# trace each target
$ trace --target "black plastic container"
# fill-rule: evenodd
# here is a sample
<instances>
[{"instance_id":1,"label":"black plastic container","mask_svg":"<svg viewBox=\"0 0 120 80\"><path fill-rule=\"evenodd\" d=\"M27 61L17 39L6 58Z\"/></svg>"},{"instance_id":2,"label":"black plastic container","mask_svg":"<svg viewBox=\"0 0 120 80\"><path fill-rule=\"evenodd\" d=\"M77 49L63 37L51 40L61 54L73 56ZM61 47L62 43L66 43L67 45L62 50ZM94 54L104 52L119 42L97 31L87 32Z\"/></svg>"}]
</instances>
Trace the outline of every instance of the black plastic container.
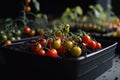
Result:
<instances>
[{"instance_id":1,"label":"black plastic container","mask_svg":"<svg viewBox=\"0 0 120 80\"><path fill-rule=\"evenodd\" d=\"M117 43L115 42L100 40L101 41L98 41L102 43L104 48L98 51L88 54L85 56L81 56L77 58L62 58L64 59L58 58L56 59L43 56L39 56L26 51L18 50L9 49L7 45L6 47L4 46L3 45L2 50L4 54L4 59L5 63L13 67L9 70L8 70L9 72L13 71L12 75L16 75L13 78L22 79L26 79L49 80L93 80L112 67L112 62L113 58L115 55L115 50ZM13 44L15 45L18 45L18 43L17 44ZM20 44L22 44L22 42L19 43ZM10 44L9 46L11 46Z\"/></svg>"}]
</instances>

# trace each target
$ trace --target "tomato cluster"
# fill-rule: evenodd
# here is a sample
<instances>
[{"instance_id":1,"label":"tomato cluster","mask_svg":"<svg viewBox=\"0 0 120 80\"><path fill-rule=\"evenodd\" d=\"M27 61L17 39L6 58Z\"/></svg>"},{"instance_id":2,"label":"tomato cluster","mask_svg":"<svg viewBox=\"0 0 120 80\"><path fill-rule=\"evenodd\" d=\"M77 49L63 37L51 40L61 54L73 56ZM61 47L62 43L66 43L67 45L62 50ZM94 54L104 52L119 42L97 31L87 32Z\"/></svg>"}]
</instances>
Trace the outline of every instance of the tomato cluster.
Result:
<instances>
[{"instance_id":1,"label":"tomato cluster","mask_svg":"<svg viewBox=\"0 0 120 80\"><path fill-rule=\"evenodd\" d=\"M92 49L102 48L102 47L101 43L95 41L91 39L92 38L88 35L86 35L82 37L82 42L86 44L86 46Z\"/></svg>"},{"instance_id":2,"label":"tomato cluster","mask_svg":"<svg viewBox=\"0 0 120 80\"><path fill-rule=\"evenodd\" d=\"M31 28L28 26L26 26L23 31L24 33L24 35L26 35L30 37L32 37L36 35L43 36L44 36L45 32L43 28L36 28L38 29Z\"/></svg>"},{"instance_id":3,"label":"tomato cluster","mask_svg":"<svg viewBox=\"0 0 120 80\"><path fill-rule=\"evenodd\" d=\"M26 4L24 8L25 12L27 12L27 13L31 11L31 7L29 5L31 1L32 0L24 0L25 4Z\"/></svg>"},{"instance_id":4,"label":"tomato cluster","mask_svg":"<svg viewBox=\"0 0 120 80\"><path fill-rule=\"evenodd\" d=\"M82 35L78 33L79 34L74 34L69 32L69 25L64 25L64 27L62 28L58 28L58 30L52 30L54 31L50 34L46 34L48 35L41 36L35 40L35 43L32 43L31 48L32 52L39 55L46 56L54 58L58 58L56 57L63 55L61 56L65 55L63 56L69 55L73 57L78 57L82 55L85 51L84 47L85 47L92 50L99 49L103 48L102 47L101 43L99 43L99 42L92 39L91 36L87 35L89 34L83 34L82 32Z\"/></svg>"},{"instance_id":5,"label":"tomato cluster","mask_svg":"<svg viewBox=\"0 0 120 80\"><path fill-rule=\"evenodd\" d=\"M53 44L53 41L50 40L48 40L44 38L37 38L34 43L31 44L31 46L30 47L33 53L37 54L42 56L49 56L49 57L57 58L58 57L58 53L57 50L55 48L50 48L52 45ZM56 46L57 47L56 44L54 46ZM51 41L51 42L50 41ZM49 49L48 49L49 48Z\"/></svg>"},{"instance_id":6,"label":"tomato cluster","mask_svg":"<svg viewBox=\"0 0 120 80\"><path fill-rule=\"evenodd\" d=\"M18 40L20 40L22 35L22 31L18 29L14 30L16 29L14 29L9 31L1 30L0 31L0 43L3 42L6 44L8 44L10 42L11 44L11 41Z\"/></svg>"}]
</instances>

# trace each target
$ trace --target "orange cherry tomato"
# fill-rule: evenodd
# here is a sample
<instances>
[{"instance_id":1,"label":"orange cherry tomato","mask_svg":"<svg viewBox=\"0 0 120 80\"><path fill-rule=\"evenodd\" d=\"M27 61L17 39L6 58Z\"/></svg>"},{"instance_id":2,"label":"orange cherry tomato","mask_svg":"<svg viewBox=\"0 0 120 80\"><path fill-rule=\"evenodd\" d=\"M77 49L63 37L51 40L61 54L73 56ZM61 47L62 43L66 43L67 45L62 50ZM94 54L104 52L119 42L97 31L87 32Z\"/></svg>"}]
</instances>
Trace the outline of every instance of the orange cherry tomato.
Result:
<instances>
[{"instance_id":1,"label":"orange cherry tomato","mask_svg":"<svg viewBox=\"0 0 120 80\"><path fill-rule=\"evenodd\" d=\"M36 32L34 32L36 31L32 29L31 31L30 29L29 36L34 36Z\"/></svg>"},{"instance_id":2,"label":"orange cherry tomato","mask_svg":"<svg viewBox=\"0 0 120 80\"><path fill-rule=\"evenodd\" d=\"M30 6L26 6L25 9L26 12L30 12L31 11L31 7Z\"/></svg>"},{"instance_id":3,"label":"orange cherry tomato","mask_svg":"<svg viewBox=\"0 0 120 80\"><path fill-rule=\"evenodd\" d=\"M24 0L26 4L29 4L31 1L32 0Z\"/></svg>"},{"instance_id":4,"label":"orange cherry tomato","mask_svg":"<svg viewBox=\"0 0 120 80\"><path fill-rule=\"evenodd\" d=\"M10 45L12 43L11 40L6 40L5 43L6 45Z\"/></svg>"}]
</instances>

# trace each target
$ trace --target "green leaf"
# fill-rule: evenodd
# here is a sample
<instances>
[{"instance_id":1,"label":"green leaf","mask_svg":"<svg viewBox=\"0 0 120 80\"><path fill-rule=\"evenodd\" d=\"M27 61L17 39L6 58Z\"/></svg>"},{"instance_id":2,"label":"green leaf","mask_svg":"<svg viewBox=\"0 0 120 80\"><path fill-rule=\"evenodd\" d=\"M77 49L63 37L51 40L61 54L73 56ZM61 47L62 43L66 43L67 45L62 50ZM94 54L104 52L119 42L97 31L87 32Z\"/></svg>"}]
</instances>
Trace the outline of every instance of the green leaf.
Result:
<instances>
[{"instance_id":1,"label":"green leaf","mask_svg":"<svg viewBox=\"0 0 120 80\"><path fill-rule=\"evenodd\" d=\"M41 12L40 14L39 12L37 15L36 13L36 18L40 19L42 16Z\"/></svg>"},{"instance_id":2,"label":"green leaf","mask_svg":"<svg viewBox=\"0 0 120 80\"><path fill-rule=\"evenodd\" d=\"M33 0L33 3L37 11L40 11L40 5L38 1L37 0Z\"/></svg>"},{"instance_id":3,"label":"green leaf","mask_svg":"<svg viewBox=\"0 0 120 80\"><path fill-rule=\"evenodd\" d=\"M11 22L12 22L12 19L10 18L6 18L5 21L6 23Z\"/></svg>"},{"instance_id":4,"label":"green leaf","mask_svg":"<svg viewBox=\"0 0 120 80\"><path fill-rule=\"evenodd\" d=\"M82 21L87 21L88 17L87 16L83 16Z\"/></svg>"},{"instance_id":5,"label":"green leaf","mask_svg":"<svg viewBox=\"0 0 120 80\"><path fill-rule=\"evenodd\" d=\"M89 6L90 9L94 9L96 7L92 5Z\"/></svg>"},{"instance_id":6,"label":"green leaf","mask_svg":"<svg viewBox=\"0 0 120 80\"><path fill-rule=\"evenodd\" d=\"M101 12L104 12L103 7L99 4L98 4L94 7L97 7L95 8Z\"/></svg>"},{"instance_id":7,"label":"green leaf","mask_svg":"<svg viewBox=\"0 0 120 80\"><path fill-rule=\"evenodd\" d=\"M75 9L75 12L76 10L77 14L82 15L83 13L83 11L81 7L79 6L78 5Z\"/></svg>"},{"instance_id":8,"label":"green leaf","mask_svg":"<svg viewBox=\"0 0 120 80\"><path fill-rule=\"evenodd\" d=\"M102 14L101 12L101 17L102 21L106 21L107 19L107 14L103 12Z\"/></svg>"},{"instance_id":9,"label":"green leaf","mask_svg":"<svg viewBox=\"0 0 120 80\"><path fill-rule=\"evenodd\" d=\"M94 9L94 13L96 18L100 18L101 16L101 14L98 10Z\"/></svg>"},{"instance_id":10,"label":"green leaf","mask_svg":"<svg viewBox=\"0 0 120 80\"><path fill-rule=\"evenodd\" d=\"M74 15L72 12L70 8L66 8L65 12L62 14L62 20L63 20L68 17L71 17L72 13Z\"/></svg>"}]
</instances>

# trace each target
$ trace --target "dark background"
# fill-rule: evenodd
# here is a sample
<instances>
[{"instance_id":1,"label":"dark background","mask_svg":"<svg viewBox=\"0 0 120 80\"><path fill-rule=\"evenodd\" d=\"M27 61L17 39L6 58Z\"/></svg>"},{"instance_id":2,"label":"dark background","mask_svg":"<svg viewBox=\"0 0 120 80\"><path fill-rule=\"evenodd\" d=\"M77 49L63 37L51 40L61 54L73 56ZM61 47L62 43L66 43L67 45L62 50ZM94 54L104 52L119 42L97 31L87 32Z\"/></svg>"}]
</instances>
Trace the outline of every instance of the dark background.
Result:
<instances>
[{"instance_id":1,"label":"dark background","mask_svg":"<svg viewBox=\"0 0 120 80\"><path fill-rule=\"evenodd\" d=\"M53 17L51 18L55 18L61 15L62 12L65 11L66 7L68 7L72 8L79 5L79 6L83 7L82 8L85 15L86 13L89 9L88 7L91 3L92 5L96 4L96 0L38 0L40 3L40 10L41 8L40 12L43 13L48 14L46 15ZM6 18L10 17L15 18L21 15L20 14L20 13L23 8L23 3L22 5L23 0L1 0L0 3L0 18ZM113 10L118 17L120 14L120 4L119 6L120 0L112 0L111 3L112 1L111 5L112 3ZM32 11L34 12L34 7L32 7ZM32 5L31 3L30 5Z\"/></svg>"}]
</instances>

